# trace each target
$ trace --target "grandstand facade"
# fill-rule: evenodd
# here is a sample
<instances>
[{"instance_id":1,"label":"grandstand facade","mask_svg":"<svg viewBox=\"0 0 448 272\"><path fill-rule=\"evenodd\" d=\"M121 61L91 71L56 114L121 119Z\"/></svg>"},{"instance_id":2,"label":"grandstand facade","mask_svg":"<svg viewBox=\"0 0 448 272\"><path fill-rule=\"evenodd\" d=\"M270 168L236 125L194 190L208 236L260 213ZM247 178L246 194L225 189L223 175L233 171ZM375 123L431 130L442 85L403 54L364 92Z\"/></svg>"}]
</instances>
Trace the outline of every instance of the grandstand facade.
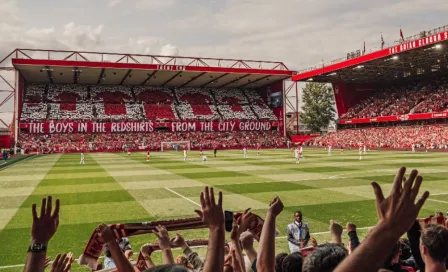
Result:
<instances>
[{"instance_id":1,"label":"grandstand facade","mask_svg":"<svg viewBox=\"0 0 448 272\"><path fill-rule=\"evenodd\" d=\"M429 31L424 31L417 35L403 39L394 46L358 56L347 54L346 58L321 67L316 67L300 72L293 77L293 81L332 83L339 117L337 121L338 130L310 140L307 144L317 146L362 147L375 148L420 149L429 150L448 151L448 25Z\"/></svg>"},{"instance_id":2,"label":"grandstand facade","mask_svg":"<svg viewBox=\"0 0 448 272\"><path fill-rule=\"evenodd\" d=\"M410 37L391 47L352 58L348 55L345 59L320 67L315 67L300 72L293 77L293 81L316 82L324 82L332 84L334 91L336 104L339 116L338 125L344 125L408 121L414 120L447 119L448 113L448 26L429 31L425 31L416 36Z\"/></svg>"},{"instance_id":3,"label":"grandstand facade","mask_svg":"<svg viewBox=\"0 0 448 272\"><path fill-rule=\"evenodd\" d=\"M51 137L55 143L67 138L71 141L85 141L87 145L77 146L74 150L96 149L91 144L98 141L112 141L104 135L119 134L119 138L127 137L131 134L146 135L154 134L161 138L167 138L168 133L203 133L258 132L275 133L283 137L285 133L285 122L283 105L284 97L284 80L289 78L294 74L281 62L141 55L64 51L17 49L10 55L12 67L16 72L15 105L13 130L15 139L31 142L38 138L39 142L47 141L41 137ZM133 136L125 142L136 142L135 147L145 146L149 144L137 136ZM113 149L119 149L123 141L119 141ZM96 136L100 134L104 134L100 140ZM31 149L39 149L35 144ZM88 134L88 139L81 134Z\"/></svg>"}]
</instances>

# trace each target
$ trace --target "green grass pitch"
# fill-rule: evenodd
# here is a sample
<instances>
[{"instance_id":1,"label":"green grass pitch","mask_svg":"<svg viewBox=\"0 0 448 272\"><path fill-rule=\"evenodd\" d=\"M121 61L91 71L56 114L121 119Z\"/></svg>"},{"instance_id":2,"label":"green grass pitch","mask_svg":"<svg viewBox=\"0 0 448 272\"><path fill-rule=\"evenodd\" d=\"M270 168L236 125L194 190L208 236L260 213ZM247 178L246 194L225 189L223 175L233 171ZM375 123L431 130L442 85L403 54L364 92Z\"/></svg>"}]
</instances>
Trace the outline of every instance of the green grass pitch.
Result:
<instances>
[{"instance_id":1,"label":"green grass pitch","mask_svg":"<svg viewBox=\"0 0 448 272\"><path fill-rule=\"evenodd\" d=\"M41 198L50 194L61 200L60 228L49 244L48 255L53 257L58 253L72 251L77 258L81 253L93 229L100 223L138 222L195 216L200 192L206 184L223 191L225 210L241 211L248 207L264 218L269 201L275 196L280 196L285 206L284 212L277 219L277 227L281 233L277 240L277 252L288 252L285 234L286 225L292 221L294 211L301 209L314 237L321 243L329 240L328 230L329 220L334 219L343 224L349 221L357 224L361 236L365 236L369 227L374 225L377 219L374 204L374 196L370 184L372 180L380 182L385 193L389 192L394 175L400 166L418 167L424 178L422 189L428 190L433 194L422 209L420 216L425 217L438 211L448 212L448 153L421 153L378 151L371 151L359 162L357 150L347 151L343 154L335 150L330 158L324 149L305 149L305 159L296 165L290 150L263 150L259 157L253 149L248 151L249 159L243 159L242 150L218 151L218 158L214 159L211 151L205 152L209 160L203 164L197 151L190 151L188 160L184 163L182 152L152 153L151 162L146 162L145 153L134 153L129 157L125 154L86 154L86 165L79 165L80 154L42 156L23 161L0 172L0 271L22 271L30 236L31 204L40 202ZM130 238L136 253L144 242L155 241L155 237L151 235ZM187 239L207 238L207 229L182 232ZM71 271L86 271L77 265ZM157 253L153 259L160 261ZM202 255L205 249L198 249Z\"/></svg>"}]
</instances>

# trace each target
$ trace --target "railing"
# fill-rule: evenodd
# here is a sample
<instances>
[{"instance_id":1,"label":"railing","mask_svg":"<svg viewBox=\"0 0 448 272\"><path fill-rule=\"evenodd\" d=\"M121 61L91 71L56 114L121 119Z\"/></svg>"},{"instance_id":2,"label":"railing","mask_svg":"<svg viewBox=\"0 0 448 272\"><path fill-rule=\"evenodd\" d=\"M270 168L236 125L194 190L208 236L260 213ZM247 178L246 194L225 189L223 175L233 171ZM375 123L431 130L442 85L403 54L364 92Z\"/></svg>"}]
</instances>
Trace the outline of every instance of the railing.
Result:
<instances>
[{"instance_id":1,"label":"railing","mask_svg":"<svg viewBox=\"0 0 448 272\"><path fill-rule=\"evenodd\" d=\"M418 34L413 35L405 38L403 42L403 40L394 41L393 44L385 44L384 48L389 48L403 43L412 41L420 39L425 37L428 36L448 31L448 25L444 25L446 26L439 27L428 31L423 31ZM322 61L321 65L317 65L303 69L298 71L299 74L302 73L319 69L323 68L323 67L342 62L347 60L347 57L343 57L336 59L326 63ZM376 47L371 48L365 53L369 53L377 51L383 49L380 45Z\"/></svg>"}]
</instances>

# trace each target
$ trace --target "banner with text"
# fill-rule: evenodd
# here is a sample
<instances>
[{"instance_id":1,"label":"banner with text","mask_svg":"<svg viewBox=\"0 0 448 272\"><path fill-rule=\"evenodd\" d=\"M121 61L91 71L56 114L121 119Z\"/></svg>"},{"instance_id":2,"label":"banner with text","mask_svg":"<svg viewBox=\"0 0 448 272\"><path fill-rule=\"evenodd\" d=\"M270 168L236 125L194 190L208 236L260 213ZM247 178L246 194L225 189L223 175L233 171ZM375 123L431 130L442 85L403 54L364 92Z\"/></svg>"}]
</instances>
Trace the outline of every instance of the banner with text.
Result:
<instances>
[{"instance_id":1,"label":"banner with text","mask_svg":"<svg viewBox=\"0 0 448 272\"><path fill-rule=\"evenodd\" d=\"M279 122L259 121L231 121L189 122L185 121L181 122L156 122L146 121L144 122L112 122L108 123L92 122L52 122L30 123L21 123L19 127L29 133L38 134L53 134L76 133L149 133L154 131L158 128L167 128L172 132L193 132L197 131L208 132L220 132L243 131L268 131L279 125Z\"/></svg>"},{"instance_id":2,"label":"banner with text","mask_svg":"<svg viewBox=\"0 0 448 272\"><path fill-rule=\"evenodd\" d=\"M416 120L435 119L448 118L448 112L443 112L439 113L428 113L414 114L410 114L395 116L386 116L370 118L365 118L346 120L339 120L339 124L354 124L369 123L388 122L392 122L407 121Z\"/></svg>"}]
</instances>

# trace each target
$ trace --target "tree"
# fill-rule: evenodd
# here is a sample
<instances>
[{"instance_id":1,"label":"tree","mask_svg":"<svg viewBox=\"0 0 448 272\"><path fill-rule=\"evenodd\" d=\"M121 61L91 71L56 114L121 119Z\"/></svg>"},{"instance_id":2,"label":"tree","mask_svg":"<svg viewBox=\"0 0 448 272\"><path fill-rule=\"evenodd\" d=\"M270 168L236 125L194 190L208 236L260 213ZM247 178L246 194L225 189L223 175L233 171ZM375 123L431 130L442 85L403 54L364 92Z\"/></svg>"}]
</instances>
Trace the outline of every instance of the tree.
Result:
<instances>
[{"instance_id":1,"label":"tree","mask_svg":"<svg viewBox=\"0 0 448 272\"><path fill-rule=\"evenodd\" d=\"M302 89L303 91L302 101L303 103L300 114L300 119L301 123L307 126L311 131L316 132L321 132L322 129L326 129L331 122L335 120L334 97L332 88L325 84L321 83L316 83L307 83L305 87Z\"/></svg>"}]
</instances>

